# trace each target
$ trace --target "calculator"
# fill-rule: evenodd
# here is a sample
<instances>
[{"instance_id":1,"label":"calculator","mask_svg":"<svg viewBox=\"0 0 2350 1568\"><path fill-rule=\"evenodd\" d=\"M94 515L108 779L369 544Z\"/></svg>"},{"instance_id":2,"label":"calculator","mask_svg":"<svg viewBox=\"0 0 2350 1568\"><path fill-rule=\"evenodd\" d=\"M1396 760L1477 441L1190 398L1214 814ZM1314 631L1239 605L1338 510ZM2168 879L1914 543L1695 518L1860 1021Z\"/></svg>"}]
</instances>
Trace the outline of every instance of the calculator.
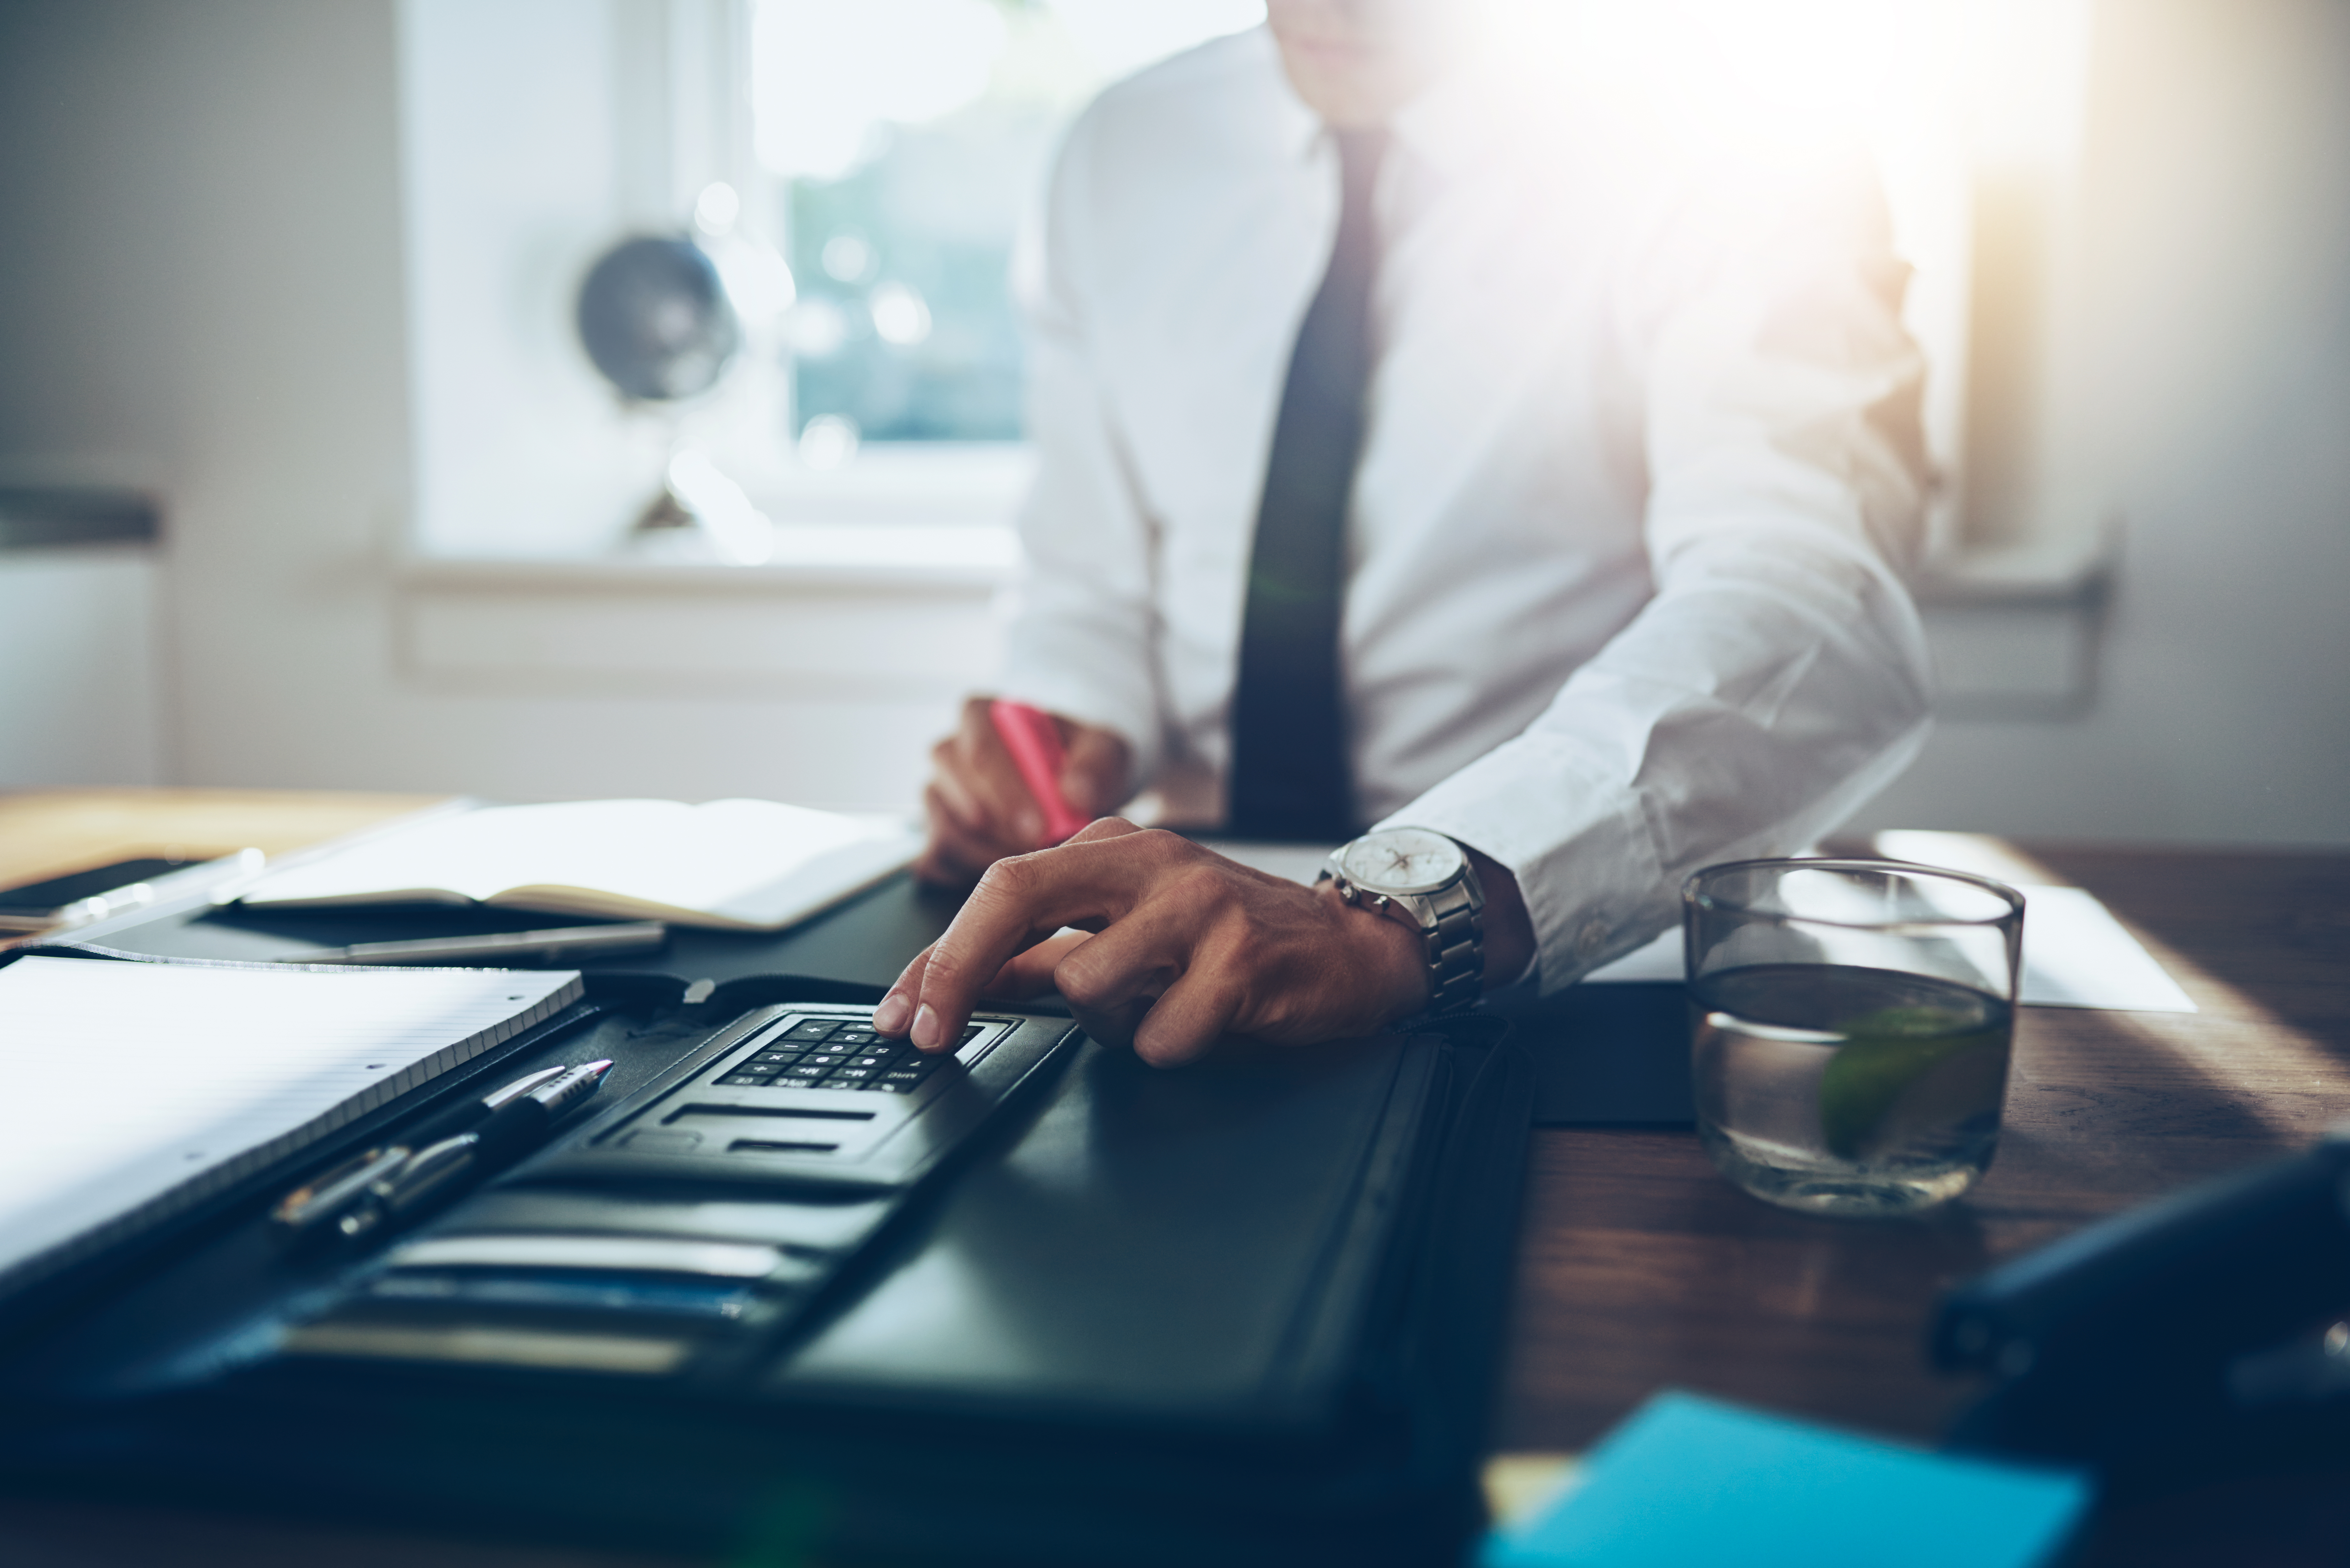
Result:
<instances>
[{"instance_id":1,"label":"calculator","mask_svg":"<svg viewBox=\"0 0 2350 1568\"><path fill-rule=\"evenodd\" d=\"M759 1009L735 1021L650 1084L592 1124L582 1137L531 1164L530 1180L673 1179L735 1184L874 1189L910 1186L1080 1036L1077 1025L1066 1018L993 1012L973 1017L953 1050L929 1055L873 1031L868 1008L795 1004Z\"/></svg>"}]
</instances>

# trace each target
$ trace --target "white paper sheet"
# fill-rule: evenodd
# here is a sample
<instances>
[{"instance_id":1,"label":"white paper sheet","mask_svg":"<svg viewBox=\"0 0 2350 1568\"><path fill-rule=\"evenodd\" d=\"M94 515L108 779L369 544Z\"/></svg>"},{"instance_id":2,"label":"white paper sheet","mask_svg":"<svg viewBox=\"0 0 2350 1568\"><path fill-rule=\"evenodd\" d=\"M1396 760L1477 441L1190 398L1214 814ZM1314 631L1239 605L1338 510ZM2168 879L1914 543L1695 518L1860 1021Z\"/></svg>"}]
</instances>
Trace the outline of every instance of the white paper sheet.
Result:
<instances>
[{"instance_id":1,"label":"white paper sheet","mask_svg":"<svg viewBox=\"0 0 2350 1568\"><path fill-rule=\"evenodd\" d=\"M2018 990L2021 1003L2122 1011L2195 1012L2199 1009L2177 982L2094 895L2082 888L2018 884L2026 899L2023 974ZM1684 977L1683 937L1677 927L1647 945L1586 976L1583 983L1681 981ZM1211 840L1208 846L1253 867L1310 886L1329 851L1327 846L1243 844Z\"/></svg>"},{"instance_id":2,"label":"white paper sheet","mask_svg":"<svg viewBox=\"0 0 2350 1568\"><path fill-rule=\"evenodd\" d=\"M2077 888L2019 886L2025 898L2023 972L2018 990L2021 1003L2110 1010L2193 1012L2199 1010L2177 982L2092 894ZM1586 976L1584 983L1679 981L1685 977L1682 933L1676 928L1632 953Z\"/></svg>"},{"instance_id":3,"label":"white paper sheet","mask_svg":"<svg viewBox=\"0 0 2350 1568\"><path fill-rule=\"evenodd\" d=\"M352 969L340 971L107 961L26 956L0 970L0 1063L10 1123L0 1147L0 1289L16 1284L188 1206L561 1010L580 994L577 971Z\"/></svg>"}]
</instances>

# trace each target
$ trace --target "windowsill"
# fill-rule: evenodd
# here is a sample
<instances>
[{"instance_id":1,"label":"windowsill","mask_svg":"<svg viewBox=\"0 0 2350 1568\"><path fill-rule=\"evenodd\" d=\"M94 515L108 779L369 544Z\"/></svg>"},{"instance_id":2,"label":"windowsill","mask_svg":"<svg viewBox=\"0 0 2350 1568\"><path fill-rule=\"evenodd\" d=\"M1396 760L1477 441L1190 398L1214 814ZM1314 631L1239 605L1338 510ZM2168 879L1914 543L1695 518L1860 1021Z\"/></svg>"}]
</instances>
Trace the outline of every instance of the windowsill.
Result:
<instances>
[{"instance_id":1,"label":"windowsill","mask_svg":"<svg viewBox=\"0 0 2350 1568\"><path fill-rule=\"evenodd\" d=\"M410 558L397 573L408 663L420 673L494 680L535 677L633 684L746 679L812 690L833 683L933 697L960 690L993 659L998 637L989 603L1017 567L1017 537L1006 524L866 524L780 525L768 560L751 565L621 554L597 556ZM1961 556L1921 576L1916 594L1940 680L1937 711L1951 721L2025 722L2074 719L2093 707L2112 552L2016 548Z\"/></svg>"},{"instance_id":2,"label":"windowsill","mask_svg":"<svg viewBox=\"0 0 2350 1568\"><path fill-rule=\"evenodd\" d=\"M764 561L747 564L622 552L596 556L526 557L415 556L401 563L397 580L406 589L500 590L547 593L798 593L830 590L991 593L1008 580L1019 559L1016 536L1009 528L991 525L787 525L775 529L775 547Z\"/></svg>"},{"instance_id":3,"label":"windowsill","mask_svg":"<svg viewBox=\"0 0 2350 1568\"><path fill-rule=\"evenodd\" d=\"M2101 598L2109 586L2116 555L2116 541L2111 530L2067 538L1962 550L1921 570L1913 591L1921 607L1946 605L2080 605Z\"/></svg>"},{"instance_id":4,"label":"windowsill","mask_svg":"<svg viewBox=\"0 0 2350 1568\"><path fill-rule=\"evenodd\" d=\"M2038 722L2076 720L2095 707L2106 607L2116 565L2116 535L2110 531L2074 538L1963 553L1920 574L1914 591L1939 680L1935 710L1943 719L1961 722Z\"/></svg>"},{"instance_id":5,"label":"windowsill","mask_svg":"<svg viewBox=\"0 0 2350 1568\"><path fill-rule=\"evenodd\" d=\"M822 587L993 589L1008 580L1018 562L1017 535L1008 524L787 524L775 529L773 549L765 560L751 564L679 558L622 551L593 556L411 556L399 569L400 582L413 587L540 588L768 591ZM1914 587L1920 607L2077 607L2100 600L2111 584L2112 552L2100 541L2091 547L2032 545L1967 553L1925 570Z\"/></svg>"},{"instance_id":6,"label":"windowsill","mask_svg":"<svg viewBox=\"0 0 2350 1568\"><path fill-rule=\"evenodd\" d=\"M737 691L815 700L947 703L991 675L1002 636L992 605L1016 556L1008 529L867 525L778 529L781 557L753 566L635 557L420 558L401 563L394 585L398 661L418 681L479 691L507 689L622 696Z\"/></svg>"},{"instance_id":7,"label":"windowsill","mask_svg":"<svg viewBox=\"0 0 2350 1568\"><path fill-rule=\"evenodd\" d=\"M571 548L503 548L494 533L464 550L428 544L401 561L396 575L402 588L536 591L786 593L842 589L988 593L1008 580L1019 560L1013 518L1034 477L1034 450L1015 443L933 443L876 445L834 469L811 468L754 443L716 452L715 491L685 490L710 526L581 539Z\"/></svg>"},{"instance_id":8,"label":"windowsill","mask_svg":"<svg viewBox=\"0 0 2350 1568\"><path fill-rule=\"evenodd\" d=\"M737 478L762 510L785 526L931 524L956 526L1006 524L1033 482L1036 462L1034 448L1021 442L870 442L837 468L813 468L777 454L761 442L717 453L722 467Z\"/></svg>"}]
</instances>

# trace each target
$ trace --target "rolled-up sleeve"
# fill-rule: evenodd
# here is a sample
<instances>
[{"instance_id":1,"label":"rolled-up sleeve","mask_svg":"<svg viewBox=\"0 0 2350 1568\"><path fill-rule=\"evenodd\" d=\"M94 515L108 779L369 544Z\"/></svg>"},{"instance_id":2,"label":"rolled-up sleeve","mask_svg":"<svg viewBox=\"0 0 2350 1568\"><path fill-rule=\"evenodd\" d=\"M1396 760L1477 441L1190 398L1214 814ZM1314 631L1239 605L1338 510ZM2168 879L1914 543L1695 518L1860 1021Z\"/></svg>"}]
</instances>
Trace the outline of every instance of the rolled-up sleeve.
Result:
<instances>
[{"instance_id":1,"label":"rolled-up sleeve","mask_svg":"<svg viewBox=\"0 0 2350 1568\"><path fill-rule=\"evenodd\" d=\"M1929 659L1903 576L1921 545L1925 475L1917 422L1923 362L1898 320L1901 277L1873 181L1849 174L1795 186L1731 182L1732 198L1688 202L1627 253L1619 310L1625 359L1638 384L1649 487L1644 526L1656 597L1596 656L1566 677L1555 698L1532 725L1387 819L1437 829L1482 851L1515 874L1536 928L1539 989L1553 992L1650 939L1678 919L1677 885L1690 870L1723 859L1790 852L1829 828L1896 775L1921 745L1929 722Z\"/></svg>"},{"instance_id":2,"label":"rolled-up sleeve","mask_svg":"<svg viewBox=\"0 0 2350 1568\"><path fill-rule=\"evenodd\" d=\"M1151 778L1165 749L1154 650L1158 643L1151 525L1138 500L1107 397L1093 362L1086 303L1085 185L1089 177L1089 119L1079 119L1058 160L1039 234L1030 237L1018 284L1029 319L1027 427L1038 458L1038 477L1021 514L1022 568L1006 600L1006 656L1000 684L1004 696L1119 733L1133 750L1135 783Z\"/></svg>"}]
</instances>

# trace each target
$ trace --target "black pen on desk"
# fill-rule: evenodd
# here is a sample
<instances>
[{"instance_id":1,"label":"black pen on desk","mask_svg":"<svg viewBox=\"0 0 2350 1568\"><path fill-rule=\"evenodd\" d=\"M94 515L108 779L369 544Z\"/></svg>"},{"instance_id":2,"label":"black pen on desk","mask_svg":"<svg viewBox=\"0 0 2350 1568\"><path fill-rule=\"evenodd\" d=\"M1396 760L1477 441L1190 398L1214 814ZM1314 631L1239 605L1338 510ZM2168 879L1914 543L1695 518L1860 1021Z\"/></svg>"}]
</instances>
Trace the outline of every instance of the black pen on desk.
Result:
<instances>
[{"instance_id":1,"label":"black pen on desk","mask_svg":"<svg viewBox=\"0 0 2350 1568\"><path fill-rule=\"evenodd\" d=\"M290 1240L330 1231L333 1222L363 1202L370 1187L398 1175L418 1151L451 1139L488 1120L505 1106L573 1070L559 1064L515 1079L484 1096L466 1099L426 1122L396 1142L371 1148L288 1193L272 1211L273 1221Z\"/></svg>"},{"instance_id":2,"label":"black pen on desk","mask_svg":"<svg viewBox=\"0 0 2350 1568\"><path fill-rule=\"evenodd\" d=\"M507 1101L475 1127L417 1149L402 1166L365 1184L357 1200L335 1221L334 1230L342 1238L354 1240L399 1225L464 1183L545 1140L562 1116L596 1093L613 1064L608 1059L570 1068Z\"/></svg>"}]
</instances>

